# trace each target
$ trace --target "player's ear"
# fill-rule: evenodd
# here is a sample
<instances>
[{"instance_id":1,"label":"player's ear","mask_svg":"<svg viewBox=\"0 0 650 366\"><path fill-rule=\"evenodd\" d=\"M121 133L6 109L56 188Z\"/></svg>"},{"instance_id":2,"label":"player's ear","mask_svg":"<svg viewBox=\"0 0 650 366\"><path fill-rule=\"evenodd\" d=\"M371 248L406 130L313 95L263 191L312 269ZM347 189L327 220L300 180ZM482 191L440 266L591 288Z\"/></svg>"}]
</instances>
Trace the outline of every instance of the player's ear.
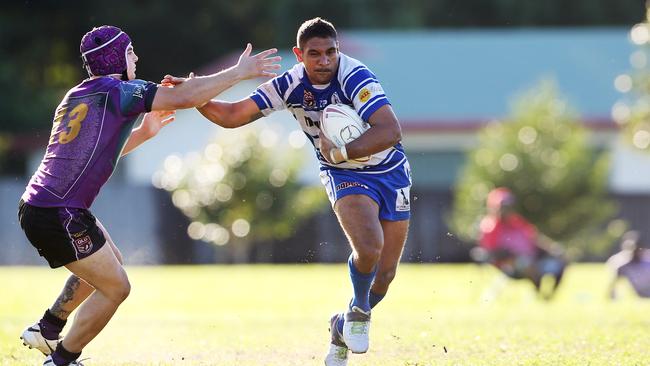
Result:
<instances>
[{"instance_id":1,"label":"player's ear","mask_svg":"<svg viewBox=\"0 0 650 366\"><path fill-rule=\"evenodd\" d=\"M294 46L293 48L293 52L295 55L298 62L303 62L302 52L299 47Z\"/></svg>"}]
</instances>

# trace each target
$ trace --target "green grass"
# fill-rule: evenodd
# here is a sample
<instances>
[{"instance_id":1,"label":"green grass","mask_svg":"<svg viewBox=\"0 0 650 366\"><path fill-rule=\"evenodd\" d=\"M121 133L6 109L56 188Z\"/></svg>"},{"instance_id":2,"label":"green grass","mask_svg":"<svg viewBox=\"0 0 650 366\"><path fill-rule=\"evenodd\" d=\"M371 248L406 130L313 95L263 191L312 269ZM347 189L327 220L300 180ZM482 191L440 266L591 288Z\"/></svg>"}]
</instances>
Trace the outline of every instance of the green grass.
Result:
<instances>
[{"instance_id":1,"label":"green grass","mask_svg":"<svg viewBox=\"0 0 650 366\"><path fill-rule=\"evenodd\" d=\"M636 298L628 290L619 301L611 302L605 298L607 273L602 264L571 266L558 296L549 303L536 300L527 282L509 282L495 300L482 300L481 294L497 277L495 270L469 265L402 265L389 295L374 312L369 354L351 356L350 366L503 365L650 365L650 303ZM351 291L345 267L340 265L291 265L275 266L128 267L133 289L130 296L107 327L84 351L83 357L91 357L86 365L233 365L250 366L273 365L320 365L329 340L327 322L331 313L344 307ZM38 319L56 296L67 275L66 271L35 267L0 267L0 280L3 290L0 299L0 365L38 365L44 356L22 346L18 338L23 328Z\"/></svg>"}]
</instances>

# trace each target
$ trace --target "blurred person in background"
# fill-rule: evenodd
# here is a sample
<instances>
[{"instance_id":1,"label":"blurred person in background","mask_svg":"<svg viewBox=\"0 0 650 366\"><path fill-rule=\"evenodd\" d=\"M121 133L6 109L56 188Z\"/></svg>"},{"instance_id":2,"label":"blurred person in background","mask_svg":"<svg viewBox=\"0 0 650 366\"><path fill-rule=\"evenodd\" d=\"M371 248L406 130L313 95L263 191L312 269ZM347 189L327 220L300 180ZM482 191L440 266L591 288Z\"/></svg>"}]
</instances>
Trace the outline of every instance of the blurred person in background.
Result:
<instances>
[{"instance_id":1,"label":"blurred person in background","mask_svg":"<svg viewBox=\"0 0 650 366\"><path fill-rule=\"evenodd\" d=\"M275 77L271 70L279 69L279 57L269 57L276 50L268 50L250 57L250 43L236 65L219 73L195 79L178 87L162 87L154 83L135 79L137 57L129 36L117 27L103 26L91 30L83 36L80 47L81 57L89 77L68 91L55 112L51 134L44 158L28 184L19 204L19 219L21 227L31 243L52 268L64 266L72 273L58 298L37 323L25 329L21 336L24 344L47 355L44 365L82 365L77 360L85 346L101 331L130 292L129 280L122 266L122 256L105 229L89 210L100 190L112 174L120 158L157 134L159 130L174 119L174 109L197 107L241 80L263 76ZM76 316L66 336L61 339L60 334L68 317L78 306ZM141 127L133 129L135 123L145 113Z\"/></svg>"},{"instance_id":2,"label":"blurred person in background","mask_svg":"<svg viewBox=\"0 0 650 366\"><path fill-rule=\"evenodd\" d=\"M330 321L331 341L325 364L329 366L342 366L347 364L349 351L362 354L368 350L371 311L385 296L397 270L407 235L410 215L410 194L411 181L409 164L401 144L401 127L377 77L361 62L340 52L336 29L331 23L320 18L314 18L303 23L298 30L296 44L293 50L298 62L292 69L263 84L249 97L233 103L213 100L198 110L207 118L218 125L227 128L240 127L279 110L289 109L313 145L320 163L321 179L342 228L352 248L348 266L353 289L353 296L344 312L333 315ZM323 109L328 105L339 103L349 105L372 127L356 139L339 148L323 135L320 129ZM182 83L190 79L172 77L165 81L175 84Z\"/></svg>"},{"instance_id":3,"label":"blurred person in background","mask_svg":"<svg viewBox=\"0 0 650 366\"><path fill-rule=\"evenodd\" d=\"M514 211L515 197L511 191L503 186L490 191L487 198L487 214L480 222L479 248L472 251L472 257L476 260L490 263L509 277L515 279L530 279L539 295L548 299L553 295L560 283L566 264L562 258L559 246L540 234L534 225ZM542 293L542 279L547 275L551 275L555 279L552 287L548 293Z\"/></svg>"},{"instance_id":4,"label":"blurred person in background","mask_svg":"<svg viewBox=\"0 0 650 366\"><path fill-rule=\"evenodd\" d=\"M609 258L606 263L612 273L612 277L609 287L609 298L614 299L618 298L617 288L622 279L626 279L640 298L650 298L650 250L641 246L640 233L636 231L629 231L622 236L620 247L621 250Z\"/></svg>"}]
</instances>

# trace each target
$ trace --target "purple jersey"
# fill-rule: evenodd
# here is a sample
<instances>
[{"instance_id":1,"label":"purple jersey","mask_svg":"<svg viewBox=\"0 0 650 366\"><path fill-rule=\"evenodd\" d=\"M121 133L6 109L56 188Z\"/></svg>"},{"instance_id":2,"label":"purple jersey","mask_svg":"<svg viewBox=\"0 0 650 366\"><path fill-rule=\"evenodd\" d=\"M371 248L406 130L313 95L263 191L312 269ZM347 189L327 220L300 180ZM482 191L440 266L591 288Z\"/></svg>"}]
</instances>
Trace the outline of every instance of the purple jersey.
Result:
<instances>
[{"instance_id":1,"label":"purple jersey","mask_svg":"<svg viewBox=\"0 0 650 366\"><path fill-rule=\"evenodd\" d=\"M69 91L56 109L50 138L45 155L38 169L32 177L22 198L28 204L39 207L67 207L88 209L102 187L113 173L125 144L137 119L141 113L150 111L157 88L156 84L140 80L122 81L109 76L86 80Z\"/></svg>"},{"instance_id":2,"label":"purple jersey","mask_svg":"<svg viewBox=\"0 0 650 366\"><path fill-rule=\"evenodd\" d=\"M627 278L632 286L639 296L644 297L650 297L650 261L646 259L646 260L633 261L625 264L618 269L618 275Z\"/></svg>"}]
</instances>

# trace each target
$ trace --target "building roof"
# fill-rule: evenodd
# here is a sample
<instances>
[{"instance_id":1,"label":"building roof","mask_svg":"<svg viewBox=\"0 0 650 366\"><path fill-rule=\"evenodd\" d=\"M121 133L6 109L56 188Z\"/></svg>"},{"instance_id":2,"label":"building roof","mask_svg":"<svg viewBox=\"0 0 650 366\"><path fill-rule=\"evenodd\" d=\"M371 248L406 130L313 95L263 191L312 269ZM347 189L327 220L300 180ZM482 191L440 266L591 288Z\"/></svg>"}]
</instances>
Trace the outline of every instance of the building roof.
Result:
<instances>
[{"instance_id":1,"label":"building roof","mask_svg":"<svg viewBox=\"0 0 650 366\"><path fill-rule=\"evenodd\" d=\"M379 78L403 124L407 127L425 127L436 124L438 128L467 129L478 123L507 116L514 96L533 87L543 79L554 79L561 93L585 120L598 126L611 126L610 109L621 95L614 87L615 76L630 70L629 57L634 48L628 38L628 28L581 28L576 29L470 30L438 31L379 31L341 32L341 50L367 64Z\"/></svg>"}]
</instances>

